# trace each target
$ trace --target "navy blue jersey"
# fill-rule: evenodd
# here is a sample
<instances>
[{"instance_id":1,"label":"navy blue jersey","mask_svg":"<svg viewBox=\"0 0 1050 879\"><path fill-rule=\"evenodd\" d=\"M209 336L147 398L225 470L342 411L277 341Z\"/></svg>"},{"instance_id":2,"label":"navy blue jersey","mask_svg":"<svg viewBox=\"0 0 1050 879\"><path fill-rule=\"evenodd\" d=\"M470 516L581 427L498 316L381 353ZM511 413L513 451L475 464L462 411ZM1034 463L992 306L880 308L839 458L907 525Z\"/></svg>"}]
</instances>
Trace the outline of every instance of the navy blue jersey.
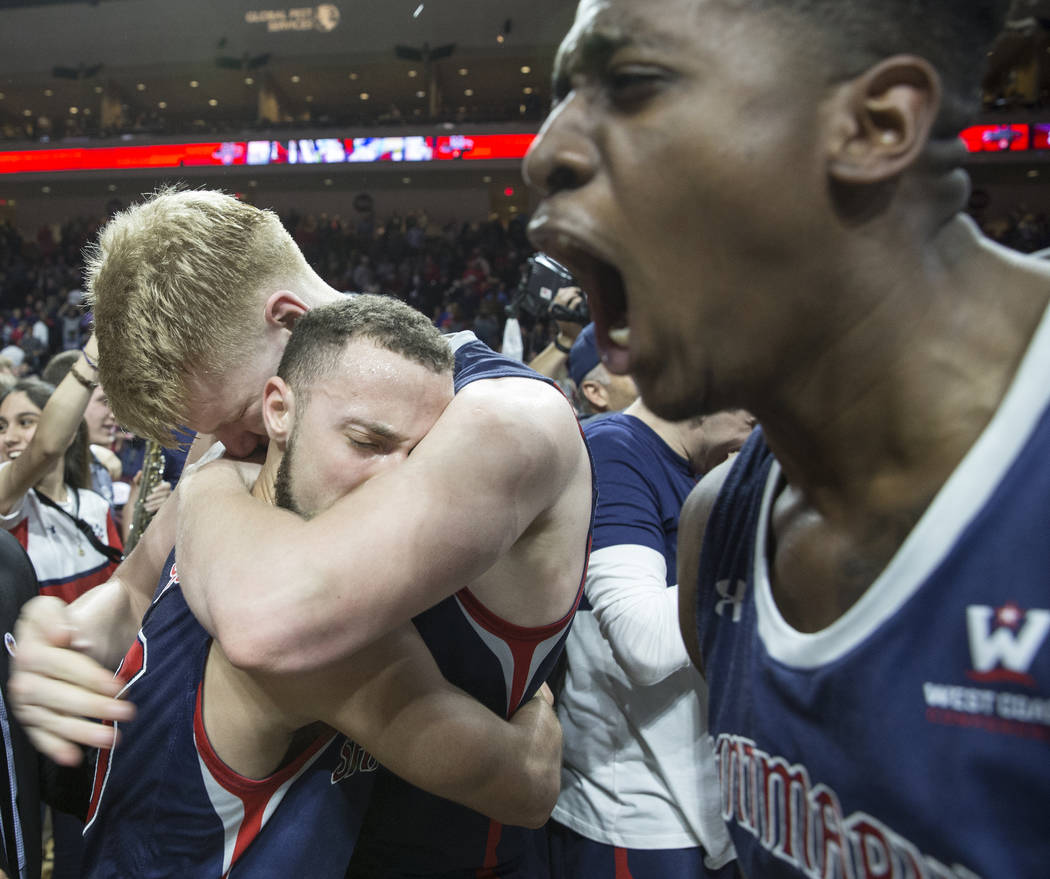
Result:
<instances>
[{"instance_id":1,"label":"navy blue jersey","mask_svg":"<svg viewBox=\"0 0 1050 879\"><path fill-rule=\"evenodd\" d=\"M121 739L112 752L100 751L85 836L84 875L93 879L164 877L276 876L343 877L363 819L376 769L374 758L344 737L327 731L275 773L258 781L233 773L211 748L202 722L201 685L211 638L193 617L180 591L172 552L164 569L165 575L134 644L117 673L126 684L121 694L138 706L138 719L120 726Z\"/></svg>"},{"instance_id":2,"label":"navy blue jersey","mask_svg":"<svg viewBox=\"0 0 1050 879\"><path fill-rule=\"evenodd\" d=\"M687 460L674 452L650 427L638 418L620 412L586 422L582 430L595 457L599 496L603 497L596 514L592 551L625 544L646 546L660 553L667 561L667 586L677 583L676 567L678 520L683 502L697 481Z\"/></svg>"},{"instance_id":3,"label":"navy blue jersey","mask_svg":"<svg viewBox=\"0 0 1050 879\"><path fill-rule=\"evenodd\" d=\"M502 876L533 877L546 874L535 859L544 846L535 832L519 827L504 826L462 806L421 791L380 768L354 864L355 877L455 877ZM501 619L484 607L468 589L463 589L412 620L447 679L505 718L532 697L547 678L561 654L575 610L545 626L526 629ZM471 340L456 348L455 392L477 380L513 377L540 379L556 385L521 363L500 355L466 334ZM577 603L582 595L582 578Z\"/></svg>"},{"instance_id":4,"label":"navy blue jersey","mask_svg":"<svg viewBox=\"0 0 1050 879\"><path fill-rule=\"evenodd\" d=\"M766 553L771 505L782 485L781 471L758 432L744 447L715 503L705 535L699 573L698 633L710 689L710 716L722 783L723 806L744 872L752 877L931 877L1037 879L1050 873L1050 608L1050 319L1045 321L996 415L874 584L848 612L820 633L800 634L781 617L772 598Z\"/></svg>"}]
</instances>

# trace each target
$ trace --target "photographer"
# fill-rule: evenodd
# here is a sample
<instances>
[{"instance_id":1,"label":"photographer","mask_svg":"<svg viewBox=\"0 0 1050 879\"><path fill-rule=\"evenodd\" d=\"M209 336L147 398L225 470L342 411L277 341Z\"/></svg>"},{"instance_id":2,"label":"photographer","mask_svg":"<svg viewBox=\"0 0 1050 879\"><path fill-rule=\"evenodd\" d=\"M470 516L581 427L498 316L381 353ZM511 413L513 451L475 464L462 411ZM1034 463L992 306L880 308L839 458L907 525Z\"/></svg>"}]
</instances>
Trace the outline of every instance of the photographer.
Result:
<instances>
[{"instance_id":1,"label":"photographer","mask_svg":"<svg viewBox=\"0 0 1050 879\"><path fill-rule=\"evenodd\" d=\"M537 322L553 319L557 332L555 338L528 363L529 367L546 376L563 382L568 376L567 359L573 343L590 317L585 295L568 269L545 254L539 252L528 260L528 268L511 303L507 307L507 317L517 319L522 312Z\"/></svg>"},{"instance_id":2,"label":"photographer","mask_svg":"<svg viewBox=\"0 0 1050 879\"><path fill-rule=\"evenodd\" d=\"M528 363L530 367L540 373L556 380L565 380L568 376L567 364L570 349L583 328L583 324L573 319L556 319L552 320L558 333L553 340ZM558 306L575 313L582 305L585 309L585 299L581 290L575 286L568 286L560 289L551 301L551 310Z\"/></svg>"}]
</instances>

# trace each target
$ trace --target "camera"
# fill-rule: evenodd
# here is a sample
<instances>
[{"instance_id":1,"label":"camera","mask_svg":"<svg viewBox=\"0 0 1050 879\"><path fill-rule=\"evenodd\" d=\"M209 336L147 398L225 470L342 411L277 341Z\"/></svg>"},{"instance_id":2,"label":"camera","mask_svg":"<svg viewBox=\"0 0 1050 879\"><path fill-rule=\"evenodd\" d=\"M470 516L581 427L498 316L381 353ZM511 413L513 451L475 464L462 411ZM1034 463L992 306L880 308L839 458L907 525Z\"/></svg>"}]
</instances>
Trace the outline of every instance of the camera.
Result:
<instances>
[{"instance_id":1,"label":"camera","mask_svg":"<svg viewBox=\"0 0 1050 879\"><path fill-rule=\"evenodd\" d=\"M528 267L513 299L507 307L507 316L516 317L522 312L537 320L550 318L584 324L591 320L585 297L581 298L580 304L573 310L560 305L552 305L553 298L561 288L578 285L572 273L564 266L545 254L539 253L527 259Z\"/></svg>"}]
</instances>

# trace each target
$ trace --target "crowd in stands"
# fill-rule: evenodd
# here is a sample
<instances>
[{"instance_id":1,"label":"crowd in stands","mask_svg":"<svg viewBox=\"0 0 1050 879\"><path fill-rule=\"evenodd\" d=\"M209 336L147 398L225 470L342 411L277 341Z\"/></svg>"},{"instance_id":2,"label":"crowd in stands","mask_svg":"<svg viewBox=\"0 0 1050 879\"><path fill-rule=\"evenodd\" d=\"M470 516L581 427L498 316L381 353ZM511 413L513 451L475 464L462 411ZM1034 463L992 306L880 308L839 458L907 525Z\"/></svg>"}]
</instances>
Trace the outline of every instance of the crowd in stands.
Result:
<instances>
[{"instance_id":1,"label":"crowd in stands","mask_svg":"<svg viewBox=\"0 0 1050 879\"><path fill-rule=\"evenodd\" d=\"M334 288L349 292L382 292L398 297L430 317L445 332L471 330L493 348L501 348L507 313L532 250L525 233L527 218L439 223L422 212L380 220L368 212L356 216L288 214L281 218L313 267ZM43 226L34 238L23 237L11 224L0 224L0 352L20 375L39 372L52 354L81 346L89 333L90 317L82 308L82 250L94 237L105 217L71 219L59 226ZM996 241L1025 253L1050 247L1050 215L1020 205L1005 214L978 217L986 233ZM521 314L525 361L549 344L553 327L549 321L533 321Z\"/></svg>"}]
</instances>

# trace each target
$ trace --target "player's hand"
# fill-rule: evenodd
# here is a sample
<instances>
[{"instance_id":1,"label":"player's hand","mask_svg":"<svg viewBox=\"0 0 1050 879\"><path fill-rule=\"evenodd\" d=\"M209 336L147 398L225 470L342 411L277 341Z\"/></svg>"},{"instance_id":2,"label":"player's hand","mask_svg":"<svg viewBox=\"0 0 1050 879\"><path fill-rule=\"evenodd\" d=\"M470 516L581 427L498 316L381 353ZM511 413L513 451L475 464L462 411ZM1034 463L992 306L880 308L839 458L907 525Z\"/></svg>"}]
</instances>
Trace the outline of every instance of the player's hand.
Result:
<instances>
[{"instance_id":1,"label":"player's hand","mask_svg":"<svg viewBox=\"0 0 1050 879\"><path fill-rule=\"evenodd\" d=\"M540 827L549 816L556 803L560 788L562 753L562 730L553 706L553 694L545 683L529 702L524 705L515 713L510 722L528 734L528 744L523 755L527 768L529 783L536 793L537 799L544 807L527 826Z\"/></svg>"},{"instance_id":2,"label":"player's hand","mask_svg":"<svg viewBox=\"0 0 1050 879\"><path fill-rule=\"evenodd\" d=\"M11 676L8 689L13 711L36 749L60 765L73 766L81 761L83 754L80 746L111 748L115 741L113 728L91 720L127 721L135 717L134 705L114 698L122 686L112 673L78 650L78 634L67 607L60 599L44 596L26 603L16 624Z\"/></svg>"}]
</instances>

